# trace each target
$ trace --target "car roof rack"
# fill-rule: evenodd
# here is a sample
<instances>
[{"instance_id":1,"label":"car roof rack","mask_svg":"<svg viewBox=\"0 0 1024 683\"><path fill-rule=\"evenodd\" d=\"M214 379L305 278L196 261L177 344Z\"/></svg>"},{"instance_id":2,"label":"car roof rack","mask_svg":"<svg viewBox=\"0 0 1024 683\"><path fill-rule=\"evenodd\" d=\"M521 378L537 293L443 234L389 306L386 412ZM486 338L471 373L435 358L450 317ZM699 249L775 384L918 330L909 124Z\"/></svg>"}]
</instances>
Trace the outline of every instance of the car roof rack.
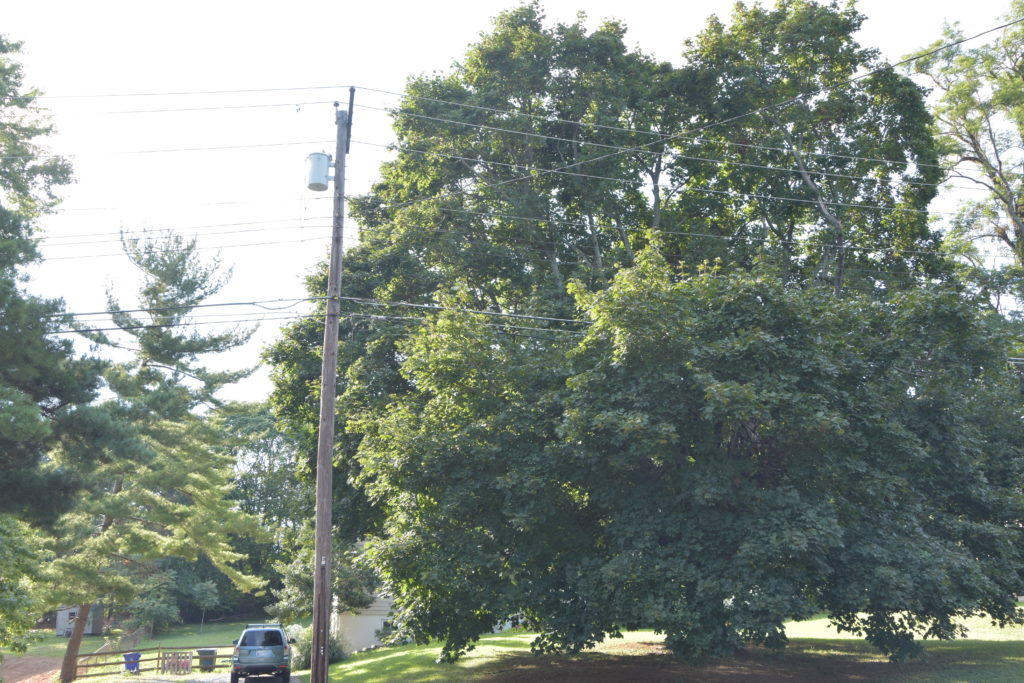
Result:
<instances>
[{"instance_id":1,"label":"car roof rack","mask_svg":"<svg viewBox=\"0 0 1024 683\"><path fill-rule=\"evenodd\" d=\"M282 626L280 622L274 622L270 623L247 623L245 627L246 629L253 628L261 628L272 627L281 628Z\"/></svg>"}]
</instances>

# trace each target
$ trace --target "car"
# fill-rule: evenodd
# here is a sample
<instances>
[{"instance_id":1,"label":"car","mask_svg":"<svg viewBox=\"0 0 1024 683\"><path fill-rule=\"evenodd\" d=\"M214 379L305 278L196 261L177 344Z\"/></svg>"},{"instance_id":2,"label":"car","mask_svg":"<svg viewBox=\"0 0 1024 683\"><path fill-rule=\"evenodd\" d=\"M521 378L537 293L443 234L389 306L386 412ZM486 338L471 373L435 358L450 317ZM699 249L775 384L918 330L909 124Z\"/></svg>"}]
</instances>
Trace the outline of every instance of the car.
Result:
<instances>
[{"instance_id":1,"label":"car","mask_svg":"<svg viewBox=\"0 0 1024 683\"><path fill-rule=\"evenodd\" d=\"M232 643L235 645L231 662L231 683L238 683L240 678L267 675L273 676L281 683L287 683L290 679L291 658L292 654L290 645L295 643L295 639L288 639L280 623L253 623L247 624L240 637Z\"/></svg>"}]
</instances>

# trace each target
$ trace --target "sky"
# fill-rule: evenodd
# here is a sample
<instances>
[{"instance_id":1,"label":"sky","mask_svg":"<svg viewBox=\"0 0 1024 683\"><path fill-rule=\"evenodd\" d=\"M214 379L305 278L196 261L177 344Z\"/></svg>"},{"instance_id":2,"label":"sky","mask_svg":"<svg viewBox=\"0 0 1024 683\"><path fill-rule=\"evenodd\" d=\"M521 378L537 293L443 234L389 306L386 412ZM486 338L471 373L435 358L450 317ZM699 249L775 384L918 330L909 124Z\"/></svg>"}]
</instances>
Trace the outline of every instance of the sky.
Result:
<instances>
[{"instance_id":1,"label":"sky","mask_svg":"<svg viewBox=\"0 0 1024 683\"><path fill-rule=\"evenodd\" d=\"M386 108L395 105L409 75L448 71L501 11L517 5L515 1L378 2L183 0L171 3L101 0L2 0L1 34L23 43L25 83L43 93L39 101L58 130L48 143L49 150L72 160L76 183L61 190L61 209L39 221L43 262L31 268L26 289L38 295L63 298L70 312L103 311L109 290L125 308L133 305L139 277L120 249L119 232L171 230L197 238L205 258L219 257L233 277L212 302L263 302L262 306L229 306L198 311L196 320L209 323L264 317L254 340L222 361L232 368L259 366L251 378L222 393L225 398L260 401L270 390L267 367L260 365L260 352L287 318L307 311L303 278L327 252L330 235L330 192L316 193L305 189L305 159L310 152L334 152L334 101L348 102L348 86L356 86L351 152L346 161L346 191L350 196L367 192L393 138ZM606 17L622 20L628 28L627 43L663 60L678 63L684 41L700 32L711 13L727 19L733 3L725 0L654 1L550 0L542 4L549 22L570 22L583 10L592 28ZM1010 0L862 0L856 5L867 18L858 39L893 61L940 38L944 22L959 22L967 36L1001 24ZM346 243L352 245L359 226L346 220ZM103 327L110 321L99 316L87 319Z\"/></svg>"}]
</instances>

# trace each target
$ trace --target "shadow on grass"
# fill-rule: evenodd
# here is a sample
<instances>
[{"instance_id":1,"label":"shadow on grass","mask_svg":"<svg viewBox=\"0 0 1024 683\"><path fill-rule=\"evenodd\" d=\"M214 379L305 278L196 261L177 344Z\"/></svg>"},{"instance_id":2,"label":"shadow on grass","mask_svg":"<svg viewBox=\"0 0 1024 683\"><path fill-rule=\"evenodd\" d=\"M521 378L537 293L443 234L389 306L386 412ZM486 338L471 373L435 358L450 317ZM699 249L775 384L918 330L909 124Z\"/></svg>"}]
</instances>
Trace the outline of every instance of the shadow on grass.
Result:
<instances>
[{"instance_id":1,"label":"shadow on grass","mask_svg":"<svg viewBox=\"0 0 1024 683\"><path fill-rule=\"evenodd\" d=\"M330 680L367 682L376 681L447 681L464 679L463 664L440 664L435 661L441 648L434 647L401 646L394 648L384 648L361 654L330 668Z\"/></svg>"},{"instance_id":2,"label":"shadow on grass","mask_svg":"<svg viewBox=\"0 0 1024 683\"><path fill-rule=\"evenodd\" d=\"M925 659L892 665L866 642L847 639L794 639L783 656L756 647L729 658L695 668L675 659L656 638L606 642L597 650L570 656L533 656L527 649L533 634L503 635L482 638L478 648L457 664L436 664L440 648L407 646L377 650L357 656L332 669L331 680L358 681L364 683L394 681L481 681L504 682L585 681L599 683L606 681L686 681L696 683L764 683L778 681L797 683L828 681L908 681L934 683L974 682L1006 683L1024 681L1024 641L975 641L929 642Z\"/></svg>"}]
</instances>

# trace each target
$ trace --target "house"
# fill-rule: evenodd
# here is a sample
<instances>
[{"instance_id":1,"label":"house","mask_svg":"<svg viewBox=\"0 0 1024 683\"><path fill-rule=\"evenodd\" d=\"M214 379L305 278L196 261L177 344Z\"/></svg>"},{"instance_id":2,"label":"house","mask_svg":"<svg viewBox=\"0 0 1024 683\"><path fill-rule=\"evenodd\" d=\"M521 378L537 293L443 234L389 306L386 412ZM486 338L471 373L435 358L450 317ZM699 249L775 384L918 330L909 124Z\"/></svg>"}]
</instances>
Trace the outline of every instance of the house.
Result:
<instances>
[{"instance_id":1,"label":"house","mask_svg":"<svg viewBox=\"0 0 1024 683\"><path fill-rule=\"evenodd\" d=\"M80 607L62 607L57 610L56 619L56 635L70 638ZM102 635L104 622L103 617L104 608L100 603L92 606L85 627L84 635Z\"/></svg>"},{"instance_id":2,"label":"house","mask_svg":"<svg viewBox=\"0 0 1024 683\"><path fill-rule=\"evenodd\" d=\"M360 610L335 614L337 632L340 633L345 651L349 653L380 645L381 641L377 638L376 633L385 627L385 623L389 615L393 601L391 598L377 596L369 606Z\"/></svg>"}]
</instances>

